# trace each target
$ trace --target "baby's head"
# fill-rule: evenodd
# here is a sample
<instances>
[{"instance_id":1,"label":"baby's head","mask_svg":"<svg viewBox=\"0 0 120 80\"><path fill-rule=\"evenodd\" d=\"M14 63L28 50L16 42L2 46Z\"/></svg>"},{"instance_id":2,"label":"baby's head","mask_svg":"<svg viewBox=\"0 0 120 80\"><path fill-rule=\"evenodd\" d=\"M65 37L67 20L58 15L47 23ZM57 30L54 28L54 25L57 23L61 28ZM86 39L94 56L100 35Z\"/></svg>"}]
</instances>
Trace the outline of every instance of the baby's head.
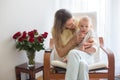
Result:
<instances>
[{"instance_id":1,"label":"baby's head","mask_svg":"<svg viewBox=\"0 0 120 80\"><path fill-rule=\"evenodd\" d=\"M78 26L81 32L86 33L89 31L92 26L91 20L90 17L86 16L82 16L79 21L79 22Z\"/></svg>"}]
</instances>

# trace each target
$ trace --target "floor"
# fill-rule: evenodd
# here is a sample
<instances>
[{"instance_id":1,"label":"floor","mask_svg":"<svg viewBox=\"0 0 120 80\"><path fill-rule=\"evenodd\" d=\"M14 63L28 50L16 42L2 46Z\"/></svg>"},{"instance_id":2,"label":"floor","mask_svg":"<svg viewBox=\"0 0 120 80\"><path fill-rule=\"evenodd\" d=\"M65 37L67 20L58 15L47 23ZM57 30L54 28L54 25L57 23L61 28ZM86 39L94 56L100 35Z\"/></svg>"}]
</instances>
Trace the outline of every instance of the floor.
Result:
<instances>
[{"instance_id":1,"label":"floor","mask_svg":"<svg viewBox=\"0 0 120 80\"><path fill-rule=\"evenodd\" d=\"M41 76L36 79L38 80L43 80L42 76ZM89 79L92 80L98 80L98 79ZM99 80L103 80L104 79L100 79ZM118 80L120 79L116 79L114 80Z\"/></svg>"},{"instance_id":2,"label":"floor","mask_svg":"<svg viewBox=\"0 0 120 80\"><path fill-rule=\"evenodd\" d=\"M115 77L115 80L120 80L120 75L119 75ZM36 79L39 80L43 80L42 76L40 76ZM91 80L95 80L97 79L93 79ZM99 79L102 80L104 79ZM107 80L106 78L105 80Z\"/></svg>"},{"instance_id":3,"label":"floor","mask_svg":"<svg viewBox=\"0 0 120 80\"><path fill-rule=\"evenodd\" d=\"M43 80L42 76L40 76L36 79L39 80Z\"/></svg>"}]
</instances>

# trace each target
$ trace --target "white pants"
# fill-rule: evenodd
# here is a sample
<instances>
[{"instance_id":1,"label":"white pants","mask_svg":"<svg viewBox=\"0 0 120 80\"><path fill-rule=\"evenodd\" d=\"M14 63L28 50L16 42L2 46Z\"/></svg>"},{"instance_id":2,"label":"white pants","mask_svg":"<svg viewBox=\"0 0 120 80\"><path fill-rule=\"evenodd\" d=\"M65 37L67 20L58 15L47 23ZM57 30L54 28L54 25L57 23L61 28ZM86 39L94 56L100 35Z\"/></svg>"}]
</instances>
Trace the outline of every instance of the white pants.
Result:
<instances>
[{"instance_id":1,"label":"white pants","mask_svg":"<svg viewBox=\"0 0 120 80\"><path fill-rule=\"evenodd\" d=\"M88 70L89 72L88 67L88 62L86 60L87 58L85 57L90 56L88 54L79 50L74 49L70 51L67 56L67 65L66 69L67 69L65 77L65 80L89 80L89 79Z\"/></svg>"}]
</instances>

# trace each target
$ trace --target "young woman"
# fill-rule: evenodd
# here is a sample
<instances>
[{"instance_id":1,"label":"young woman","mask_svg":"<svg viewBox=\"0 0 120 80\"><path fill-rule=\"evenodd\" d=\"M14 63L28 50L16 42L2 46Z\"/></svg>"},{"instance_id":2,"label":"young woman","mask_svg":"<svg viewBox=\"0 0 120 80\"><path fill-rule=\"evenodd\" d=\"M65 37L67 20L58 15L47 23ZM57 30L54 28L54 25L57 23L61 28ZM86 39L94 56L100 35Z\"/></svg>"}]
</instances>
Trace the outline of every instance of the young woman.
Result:
<instances>
[{"instance_id":1,"label":"young woman","mask_svg":"<svg viewBox=\"0 0 120 80\"><path fill-rule=\"evenodd\" d=\"M65 80L89 80L88 69L88 63L85 61L83 56L87 55L87 53L76 49L74 49L83 39L79 34L75 34L76 32L76 28L75 23L70 12L65 9L61 9L59 10L55 13L53 29L52 30L52 35L54 40L56 52L57 52L57 57L60 57L56 59L58 59L62 61L65 58L63 57L67 57L67 61L66 65L67 63L66 69L67 69L65 77ZM86 55L81 55L81 54L85 54ZM88 54L87 58L89 56ZM80 40L77 40L78 39Z\"/></svg>"}]
</instances>

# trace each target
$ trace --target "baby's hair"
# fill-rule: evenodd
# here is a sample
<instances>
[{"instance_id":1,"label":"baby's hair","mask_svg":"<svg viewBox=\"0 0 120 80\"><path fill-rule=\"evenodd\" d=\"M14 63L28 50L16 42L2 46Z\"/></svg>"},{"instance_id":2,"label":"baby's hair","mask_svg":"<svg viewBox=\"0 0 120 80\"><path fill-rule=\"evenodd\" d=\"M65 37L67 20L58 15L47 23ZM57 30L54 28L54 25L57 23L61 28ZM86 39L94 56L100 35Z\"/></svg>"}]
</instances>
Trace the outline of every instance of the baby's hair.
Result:
<instances>
[{"instance_id":1,"label":"baby's hair","mask_svg":"<svg viewBox=\"0 0 120 80\"><path fill-rule=\"evenodd\" d=\"M78 26L80 26L81 21L88 21L88 22L91 28L92 27L93 27L91 18L89 16L85 15L80 18Z\"/></svg>"}]
</instances>

